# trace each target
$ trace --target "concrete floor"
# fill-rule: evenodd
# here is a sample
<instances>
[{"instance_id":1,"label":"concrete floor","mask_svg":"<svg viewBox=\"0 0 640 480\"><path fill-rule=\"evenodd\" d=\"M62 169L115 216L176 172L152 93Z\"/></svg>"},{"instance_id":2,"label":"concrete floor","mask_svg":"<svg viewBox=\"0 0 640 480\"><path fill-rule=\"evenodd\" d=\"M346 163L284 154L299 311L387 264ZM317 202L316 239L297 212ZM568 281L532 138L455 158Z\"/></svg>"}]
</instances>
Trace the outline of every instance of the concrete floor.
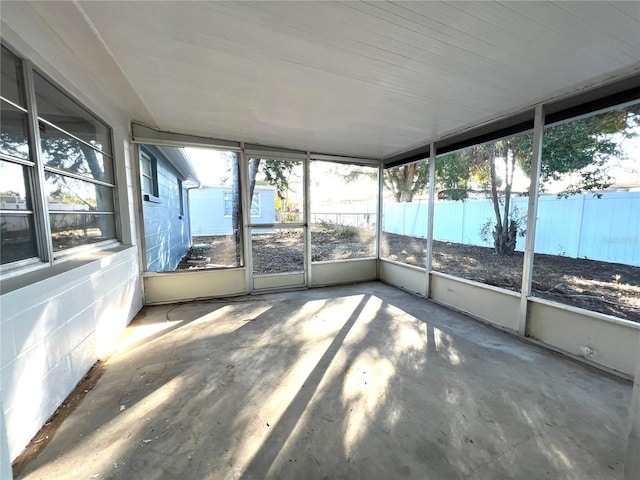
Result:
<instances>
[{"instance_id":1,"label":"concrete floor","mask_svg":"<svg viewBox=\"0 0 640 480\"><path fill-rule=\"evenodd\" d=\"M621 479L632 383L620 380L381 283L368 284L145 308L128 329L115 354L107 360L103 376L38 457L28 465L21 478L28 479L282 479L505 479Z\"/></svg>"}]
</instances>

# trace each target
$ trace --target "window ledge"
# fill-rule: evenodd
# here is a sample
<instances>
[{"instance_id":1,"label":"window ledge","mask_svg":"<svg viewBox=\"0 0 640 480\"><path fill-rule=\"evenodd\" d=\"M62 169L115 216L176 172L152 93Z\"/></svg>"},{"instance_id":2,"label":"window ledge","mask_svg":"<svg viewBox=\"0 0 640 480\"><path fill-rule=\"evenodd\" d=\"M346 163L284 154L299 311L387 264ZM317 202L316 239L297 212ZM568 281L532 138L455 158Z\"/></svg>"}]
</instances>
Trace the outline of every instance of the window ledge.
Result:
<instances>
[{"instance_id":1,"label":"window ledge","mask_svg":"<svg viewBox=\"0 0 640 480\"><path fill-rule=\"evenodd\" d=\"M153 195L148 194L144 194L143 197L144 201L145 201L153 203L161 203L161 199L160 198Z\"/></svg>"},{"instance_id":2,"label":"window ledge","mask_svg":"<svg viewBox=\"0 0 640 480\"><path fill-rule=\"evenodd\" d=\"M79 268L95 262L106 260L110 257L118 253L135 247L128 245L116 245L109 248L87 252L58 262L53 265L45 264L41 264L41 267L27 272L0 280L0 296L24 288L59 275Z\"/></svg>"}]
</instances>

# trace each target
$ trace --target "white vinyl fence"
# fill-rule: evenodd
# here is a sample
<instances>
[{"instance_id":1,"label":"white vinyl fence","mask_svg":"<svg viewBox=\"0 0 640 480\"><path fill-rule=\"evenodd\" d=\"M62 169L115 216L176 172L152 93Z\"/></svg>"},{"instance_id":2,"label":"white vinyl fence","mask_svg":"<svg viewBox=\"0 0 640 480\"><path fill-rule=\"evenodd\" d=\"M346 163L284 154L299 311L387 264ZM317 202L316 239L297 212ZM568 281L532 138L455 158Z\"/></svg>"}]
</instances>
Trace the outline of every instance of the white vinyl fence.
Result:
<instances>
[{"instance_id":1,"label":"white vinyl fence","mask_svg":"<svg viewBox=\"0 0 640 480\"><path fill-rule=\"evenodd\" d=\"M562 200L553 195L543 195L539 197L536 231L535 252L640 266L640 192L604 192L601 199L589 194L576 195ZM492 242L481 240L480 229L489 220L494 221L492 201L488 199L472 199L464 201L436 201L434 208L434 240L456 243L492 247ZM393 204L385 202L383 218L383 230L387 232L425 238L428 206L426 202L398 203ZM512 207L526 219L528 197L512 198ZM516 249L522 251L524 247L524 238L519 236Z\"/></svg>"}]
</instances>

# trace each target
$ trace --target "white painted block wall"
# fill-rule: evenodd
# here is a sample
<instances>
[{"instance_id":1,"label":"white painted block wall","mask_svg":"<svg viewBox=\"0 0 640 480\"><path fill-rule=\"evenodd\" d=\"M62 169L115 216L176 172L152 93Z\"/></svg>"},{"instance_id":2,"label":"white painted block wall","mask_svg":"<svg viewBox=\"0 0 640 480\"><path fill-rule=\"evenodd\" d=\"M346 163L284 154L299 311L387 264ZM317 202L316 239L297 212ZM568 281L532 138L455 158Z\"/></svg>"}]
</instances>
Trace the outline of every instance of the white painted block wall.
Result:
<instances>
[{"instance_id":1,"label":"white painted block wall","mask_svg":"<svg viewBox=\"0 0 640 480\"><path fill-rule=\"evenodd\" d=\"M97 359L108 353L117 337L142 306L141 286L139 281L137 249L121 247L118 252L104 252L103 257L82 266L0 296L1 322L1 350L0 373L2 385L2 399L10 460L14 459L73 389Z\"/></svg>"},{"instance_id":2,"label":"white painted block wall","mask_svg":"<svg viewBox=\"0 0 640 480\"><path fill-rule=\"evenodd\" d=\"M120 95L127 88L119 88L128 81L116 70L106 70L98 74L86 68L85 58L101 58L108 55L101 46L83 44L77 49L62 42L54 31L44 27L41 16L24 2L2 6L2 39L29 59L77 100L95 113L112 127L120 225L120 239L124 245L111 252L104 251L83 262L76 258L64 261L65 271L41 276L46 279L23 281L21 288L6 288L4 278L0 300L0 395L2 415L0 419L0 480L12 479L10 460L14 459L81 379L95 361L108 351L117 337L142 306L143 298L137 246L137 225L141 220L136 216L138 190L136 168L132 167L129 140L130 133L129 116L121 113L139 99ZM53 6L51 11L68 23L70 31L87 28L79 10L70 3ZM106 97L107 92L118 92L117 96Z\"/></svg>"},{"instance_id":3,"label":"white painted block wall","mask_svg":"<svg viewBox=\"0 0 640 480\"><path fill-rule=\"evenodd\" d=\"M11 465L9 457L9 453L7 437L4 433L6 431L5 427L4 414L3 412L1 398L0 399L0 467L0 479L4 479L9 480L12 478L12 472Z\"/></svg>"}]
</instances>

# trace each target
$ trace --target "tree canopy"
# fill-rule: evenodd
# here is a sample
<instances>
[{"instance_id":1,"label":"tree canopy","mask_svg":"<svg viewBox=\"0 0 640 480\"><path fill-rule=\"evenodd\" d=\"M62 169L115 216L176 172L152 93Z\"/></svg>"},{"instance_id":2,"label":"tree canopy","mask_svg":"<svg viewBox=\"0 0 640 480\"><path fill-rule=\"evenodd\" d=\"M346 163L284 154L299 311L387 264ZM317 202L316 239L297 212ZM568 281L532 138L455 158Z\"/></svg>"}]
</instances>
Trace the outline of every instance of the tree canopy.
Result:
<instances>
[{"instance_id":1,"label":"tree canopy","mask_svg":"<svg viewBox=\"0 0 640 480\"><path fill-rule=\"evenodd\" d=\"M464 200L471 189L476 188L487 192L492 200L494 209L494 225L493 234L495 251L500 255L512 255L515 248L516 235L523 232L524 227L519 219L514 218L510 205L515 170L519 167L527 175L531 174L532 134L528 133L473 147L438 158L436 165L437 188L442 189L448 198L455 200ZM544 133L540 180L542 190L550 182L560 180L569 173L578 179L558 195L567 196L583 192L594 192L598 196L600 191L610 186L612 180L607 170L608 160L623 155L615 135L634 136L633 128L638 126L639 107L635 106L579 119L546 128Z\"/></svg>"}]
</instances>

